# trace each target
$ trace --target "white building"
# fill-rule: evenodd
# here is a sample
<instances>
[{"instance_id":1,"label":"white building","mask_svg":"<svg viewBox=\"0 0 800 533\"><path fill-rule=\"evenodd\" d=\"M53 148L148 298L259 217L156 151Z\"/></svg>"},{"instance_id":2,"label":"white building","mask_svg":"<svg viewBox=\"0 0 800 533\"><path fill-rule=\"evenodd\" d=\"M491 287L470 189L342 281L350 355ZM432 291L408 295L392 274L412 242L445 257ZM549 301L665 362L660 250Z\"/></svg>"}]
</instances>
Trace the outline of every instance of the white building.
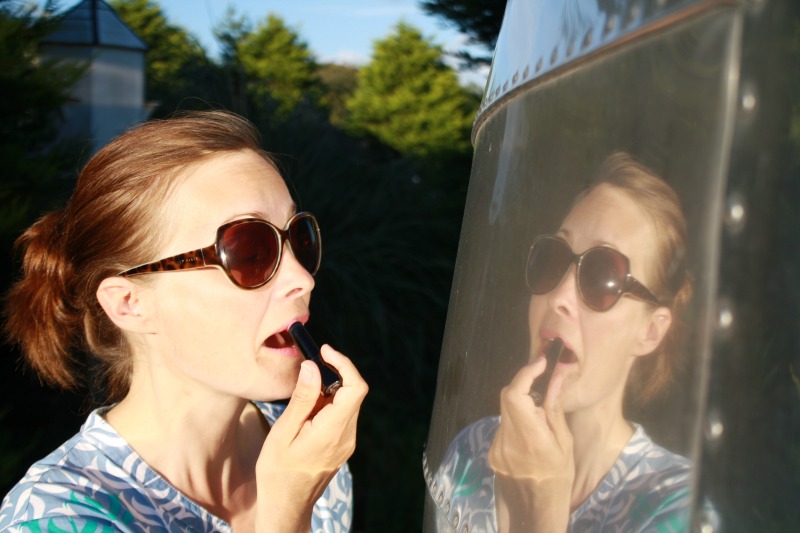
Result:
<instances>
[{"instance_id":1,"label":"white building","mask_svg":"<svg viewBox=\"0 0 800 533\"><path fill-rule=\"evenodd\" d=\"M62 129L63 136L86 141L93 153L113 138L133 125L146 119L153 108L145 103L145 54L147 46L117 15L104 0L83 0L63 14L61 27L44 40L43 55L49 58L56 58L88 62L89 66L83 77L73 88L72 99L64 108L65 125Z\"/></svg>"}]
</instances>

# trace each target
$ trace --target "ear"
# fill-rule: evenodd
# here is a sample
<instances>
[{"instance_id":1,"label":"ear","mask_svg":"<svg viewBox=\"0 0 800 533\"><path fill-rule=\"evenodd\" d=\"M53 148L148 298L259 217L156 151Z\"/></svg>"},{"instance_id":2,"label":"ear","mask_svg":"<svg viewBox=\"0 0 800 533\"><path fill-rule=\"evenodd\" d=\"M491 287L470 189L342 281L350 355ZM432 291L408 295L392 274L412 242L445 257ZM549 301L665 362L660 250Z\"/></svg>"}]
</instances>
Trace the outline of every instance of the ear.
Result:
<instances>
[{"instance_id":1,"label":"ear","mask_svg":"<svg viewBox=\"0 0 800 533\"><path fill-rule=\"evenodd\" d=\"M649 316L642 325L642 329L637 344L637 349L635 355L648 355L656 350L670 328L672 321L672 315L670 309L666 307L657 307Z\"/></svg>"},{"instance_id":2,"label":"ear","mask_svg":"<svg viewBox=\"0 0 800 533\"><path fill-rule=\"evenodd\" d=\"M148 291L140 285L124 277L115 276L103 279L97 290L96 296L102 308L114 324L124 331L135 333L150 333L153 329L153 317L149 310Z\"/></svg>"}]
</instances>

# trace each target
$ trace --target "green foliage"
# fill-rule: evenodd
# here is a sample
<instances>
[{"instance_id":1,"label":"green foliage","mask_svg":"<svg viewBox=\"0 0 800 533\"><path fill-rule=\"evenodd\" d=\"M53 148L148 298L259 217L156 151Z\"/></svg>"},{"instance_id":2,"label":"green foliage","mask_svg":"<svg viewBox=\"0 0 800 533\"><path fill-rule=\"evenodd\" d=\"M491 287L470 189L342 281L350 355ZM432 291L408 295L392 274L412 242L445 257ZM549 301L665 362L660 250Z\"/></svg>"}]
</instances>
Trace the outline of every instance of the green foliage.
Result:
<instances>
[{"instance_id":1,"label":"green foliage","mask_svg":"<svg viewBox=\"0 0 800 533\"><path fill-rule=\"evenodd\" d=\"M17 233L42 211L51 208L55 198L64 197L72 183L64 177L77 157L75 147L65 142L56 142L61 108L70 96L70 89L83 73L86 66L40 58L41 39L54 29L57 21L53 16L53 4L48 3L42 15L37 15L34 8L0 4L0 91L4 96L0 101L0 158L3 175L0 184L0 237L4 241Z\"/></svg>"},{"instance_id":2,"label":"green foliage","mask_svg":"<svg viewBox=\"0 0 800 533\"><path fill-rule=\"evenodd\" d=\"M315 88L317 81L315 61L306 43L300 40L299 35L287 26L282 19L270 13L263 22L259 23L254 31L244 33L237 45L238 58L248 79L248 89L254 101L261 102L270 99L277 103L277 111L283 115L308 98Z\"/></svg>"},{"instance_id":3,"label":"green foliage","mask_svg":"<svg viewBox=\"0 0 800 533\"><path fill-rule=\"evenodd\" d=\"M167 115L176 110L191 107L191 103L184 100L189 96L206 102L219 102L223 97L221 74L216 66L209 60L199 42L184 29L169 23L160 6L150 0L111 0L110 4L121 18L148 46L146 57L146 100L158 103L154 116L162 116Z\"/></svg>"},{"instance_id":4,"label":"green foliage","mask_svg":"<svg viewBox=\"0 0 800 533\"><path fill-rule=\"evenodd\" d=\"M329 121L336 126L341 126L347 122L348 116L346 102L353 94L357 85L358 68L335 64L321 64L317 70L322 92L321 103L329 112Z\"/></svg>"},{"instance_id":5,"label":"green foliage","mask_svg":"<svg viewBox=\"0 0 800 533\"><path fill-rule=\"evenodd\" d=\"M504 0L424 0L420 2L422 9L433 15L445 19L462 33L469 37L469 44L476 44L483 45L489 52L493 50L501 27L506 5ZM466 51L461 51L457 54L468 66L487 65L491 64L491 53L475 56Z\"/></svg>"},{"instance_id":6,"label":"green foliage","mask_svg":"<svg viewBox=\"0 0 800 533\"><path fill-rule=\"evenodd\" d=\"M455 72L443 63L441 49L423 37L418 30L404 23L400 23L393 34L375 44L372 61L359 72L357 89L346 105L350 113L349 126L354 132L366 132L403 154L422 158L451 153L467 153L470 148L469 135L476 105L472 96L459 85Z\"/></svg>"}]
</instances>

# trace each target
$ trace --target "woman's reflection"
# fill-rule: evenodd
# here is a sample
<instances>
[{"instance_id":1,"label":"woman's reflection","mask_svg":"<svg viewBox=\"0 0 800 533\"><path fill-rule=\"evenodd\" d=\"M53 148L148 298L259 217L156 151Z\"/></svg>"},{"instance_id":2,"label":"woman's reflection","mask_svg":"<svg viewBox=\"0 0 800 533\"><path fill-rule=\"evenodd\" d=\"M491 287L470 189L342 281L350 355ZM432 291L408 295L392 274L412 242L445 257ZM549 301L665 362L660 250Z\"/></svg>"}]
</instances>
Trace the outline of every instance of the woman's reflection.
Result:
<instances>
[{"instance_id":1,"label":"woman's reflection","mask_svg":"<svg viewBox=\"0 0 800 533\"><path fill-rule=\"evenodd\" d=\"M537 237L531 247L526 276L532 294L529 306L530 361L501 392L501 416L482 420L462 431L449 448L435 480L452 506L449 521L468 521L471 531L634 531L673 531L686 529L689 505L690 461L654 444L640 426L624 418L624 401L646 402L662 391L672 378L679 361L678 338L680 313L692 294L685 260L686 240L685 222L676 193L660 178L625 154L616 152L603 163L591 185L577 199L555 235ZM546 370L545 352L556 338L564 344L541 407L536 405L530 393L534 380Z\"/></svg>"}]
</instances>

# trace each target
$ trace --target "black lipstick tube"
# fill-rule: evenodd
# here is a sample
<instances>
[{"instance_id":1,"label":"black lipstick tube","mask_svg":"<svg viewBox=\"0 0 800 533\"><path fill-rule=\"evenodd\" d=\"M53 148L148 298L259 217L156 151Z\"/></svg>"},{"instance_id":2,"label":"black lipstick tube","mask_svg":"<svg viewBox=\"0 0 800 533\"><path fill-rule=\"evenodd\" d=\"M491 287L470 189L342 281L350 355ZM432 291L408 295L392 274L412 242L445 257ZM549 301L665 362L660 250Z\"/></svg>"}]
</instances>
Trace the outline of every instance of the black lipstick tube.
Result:
<instances>
[{"instance_id":1,"label":"black lipstick tube","mask_svg":"<svg viewBox=\"0 0 800 533\"><path fill-rule=\"evenodd\" d=\"M334 368L322 360L319 348L305 327L299 322L295 322L289 328L289 332L292 337L306 359L311 360L318 366L321 374L322 382L321 393L326 397L334 394L342 386L342 378Z\"/></svg>"},{"instance_id":2,"label":"black lipstick tube","mask_svg":"<svg viewBox=\"0 0 800 533\"><path fill-rule=\"evenodd\" d=\"M543 404L551 378L563 348L563 342L560 338L556 338L552 342L545 355L547 363L545 371L535 379L531 388L530 393L536 406L540 406Z\"/></svg>"}]
</instances>

